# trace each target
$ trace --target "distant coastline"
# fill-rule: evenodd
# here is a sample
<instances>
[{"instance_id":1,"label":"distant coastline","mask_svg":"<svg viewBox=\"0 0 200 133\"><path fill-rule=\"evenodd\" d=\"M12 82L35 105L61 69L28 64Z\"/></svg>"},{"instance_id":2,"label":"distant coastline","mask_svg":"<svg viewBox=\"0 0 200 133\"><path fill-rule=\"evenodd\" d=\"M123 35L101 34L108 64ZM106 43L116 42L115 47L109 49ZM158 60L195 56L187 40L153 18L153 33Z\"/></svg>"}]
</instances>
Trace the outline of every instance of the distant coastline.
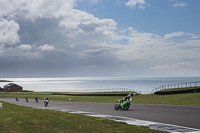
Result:
<instances>
[{"instance_id":1,"label":"distant coastline","mask_svg":"<svg viewBox=\"0 0 200 133\"><path fill-rule=\"evenodd\" d=\"M152 90L161 86L166 85L171 87L172 85L180 83L193 82L200 81L200 77L140 77L136 78L128 77L75 77L53 78L5 78L5 77L0 79L0 80L4 80L11 81L13 82L0 82L0 87L7 85L5 84L14 83L23 86L24 90L31 90L35 92L45 92L43 91L50 92L95 92L97 91L101 92L107 90L116 90L124 88L127 89L133 90L143 94L147 94L152 92ZM197 86L200 86L200 82L198 82Z\"/></svg>"},{"instance_id":2,"label":"distant coastline","mask_svg":"<svg viewBox=\"0 0 200 133\"><path fill-rule=\"evenodd\" d=\"M4 80L0 80L0 82L12 82L14 81Z\"/></svg>"}]
</instances>

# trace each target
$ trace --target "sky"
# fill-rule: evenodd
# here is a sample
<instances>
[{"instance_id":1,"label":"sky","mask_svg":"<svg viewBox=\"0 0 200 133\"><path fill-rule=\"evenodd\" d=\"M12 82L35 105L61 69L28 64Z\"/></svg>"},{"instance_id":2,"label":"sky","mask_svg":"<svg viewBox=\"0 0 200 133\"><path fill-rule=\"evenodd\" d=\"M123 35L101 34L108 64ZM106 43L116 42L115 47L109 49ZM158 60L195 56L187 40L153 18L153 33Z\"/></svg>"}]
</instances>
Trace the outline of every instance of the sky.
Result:
<instances>
[{"instance_id":1,"label":"sky","mask_svg":"<svg viewBox=\"0 0 200 133\"><path fill-rule=\"evenodd\" d=\"M183 77L200 76L200 4L200 0L0 0L0 77L67 77Z\"/></svg>"}]
</instances>

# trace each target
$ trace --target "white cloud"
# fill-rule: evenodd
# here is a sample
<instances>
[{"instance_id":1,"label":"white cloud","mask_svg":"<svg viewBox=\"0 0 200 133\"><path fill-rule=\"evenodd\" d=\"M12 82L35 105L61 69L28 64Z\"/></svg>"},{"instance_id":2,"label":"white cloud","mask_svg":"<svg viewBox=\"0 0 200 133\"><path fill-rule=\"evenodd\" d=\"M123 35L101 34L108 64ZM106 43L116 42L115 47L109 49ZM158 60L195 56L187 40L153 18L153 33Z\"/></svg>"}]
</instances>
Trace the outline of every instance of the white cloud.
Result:
<instances>
[{"instance_id":1,"label":"white cloud","mask_svg":"<svg viewBox=\"0 0 200 133\"><path fill-rule=\"evenodd\" d=\"M64 19L59 22L59 25L66 28L68 34L67 35L71 37L75 37L77 35L81 35L79 34L86 35L92 35L93 37L106 37L104 38L110 37L108 38L115 36L113 30L115 30L117 28L117 24L114 20L110 19L100 19L92 15L82 11L78 10L72 10L70 16L65 17ZM92 38L94 39L96 38Z\"/></svg>"},{"instance_id":2,"label":"white cloud","mask_svg":"<svg viewBox=\"0 0 200 133\"><path fill-rule=\"evenodd\" d=\"M18 16L20 16L23 18L29 19L31 20L35 20L38 18L57 18L65 16L65 15L70 13L70 10L74 7L76 0L41 0L37 1L33 0L16 0L18 1L10 0L1 0L0 3L0 17L4 17L5 16L8 18L14 18Z\"/></svg>"},{"instance_id":3,"label":"white cloud","mask_svg":"<svg viewBox=\"0 0 200 133\"><path fill-rule=\"evenodd\" d=\"M15 11L16 10L20 7L23 5L22 4L27 0L16 0L18 1L12 0L0 0L0 17L1 17L5 16L9 18L9 17L13 17L15 14L16 16Z\"/></svg>"},{"instance_id":4,"label":"white cloud","mask_svg":"<svg viewBox=\"0 0 200 133\"><path fill-rule=\"evenodd\" d=\"M94 4L99 3L100 0L76 0L79 2L86 2L84 1Z\"/></svg>"},{"instance_id":5,"label":"white cloud","mask_svg":"<svg viewBox=\"0 0 200 133\"><path fill-rule=\"evenodd\" d=\"M165 34L165 36L163 36L167 39L171 39L170 38L183 36L185 33L183 32L176 32L169 34Z\"/></svg>"},{"instance_id":6,"label":"white cloud","mask_svg":"<svg viewBox=\"0 0 200 133\"><path fill-rule=\"evenodd\" d=\"M137 6L142 9L145 9L146 6L150 6L150 4L148 4L144 1L146 0L128 0L130 1L126 2L126 5L129 7L136 7Z\"/></svg>"},{"instance_id":7,"label":"white cloud","mask_svg":"<svg viewBox=\"0 0 200 133\"><path fill-rule=\"evenodd\" d=\"M37 1L33 0L29 0L24 2L22 7L19 8L20 11L23 16L24 17L30 19L34 19L32 20L39 18L57 18L62 17L69 13L69 12L73 7L75 3L75 0L56 0L43 0Z\"/></svg>"},{"instance_id":8,"label":"white cloud","mask_svg":"<svg viewBox=\"0 0 200 133\"><path fill-rule=\"evenodd\" d=\"M193 39L198 38L200 38L196 35L191 33L179 32L172 32L174 33L166 34L164 35L165 39L170 39L176 37L182 37L180 36L184 37L187 36Z\"/></svg>"},{"instance_id":9,"label":"white cloud","mask_svg":"<svg viewBox=\"0 0 200 133\"><path fill-rule=\"evenodd\" d=\"M174 4L171 6L176 7L184 7L188 5L186 3L178 2Z\"/></svg>"},{"instance_id":10,"label":"white cloud","mask_svg":"<svg viewBox=\"0 0 200 133\"><path fill-rule=\"evenodd\" d=\"M200 57L199 52L200 48L199 43L200 45L200 36L199 38L194 40L193 38L193 34L181 32L179 33L175 33L167 34L163 36L159 36L151 33L141 33L131 28L129 28L131 33L128 37L129 41L128 45L124 45L119 49L115 49L112 53L122 61L125 62L131 62L139 64L145 64L146 68L146 70L150 69L151 70L157 70L161 72L161 71L165 73L170 70L172 72L176 73L177 70L180 70L182 72L186 72L187 74L187 70L191 68L193 69L193 73L194 75L194 71L198 71L198 67L191 67L195 65L196 66L200 66L200 63L198 63ZM177 36L181 37L183 36L187 38L187 39L182 42L180 42L176 40L169 40L169 38L175 37Z\"/></svg>"},{"instance_id":11,"label":"white cloud","mask_svg":"<svg viewBox=\"0 0 200 133\"><path fill-rule=\"evenodd\" d=\"M26 50L31 50L32 48L32 46L28 44L22 44L16 48L19 48L17 49Z\"/></svg>"},{"instance_id":12,"label":"white cloud","mask_svg":"<svg viewBox=\"0 0 200 133\"><path fill-rule=\"evenodd\" d=\"M20 41L19 37L18 32L20 28L19 29L19 24L12 20L9 21L5 19L1 19L0 22L0 44L6 44L12 46L10 45L14 45Z\"/></svg>"},{"instance_id":13,"label":"white cloud","mask_svg":"<svg viewBox=\"0 0 200 133\"><path fill-rule=\"evenodd\" d=\"M43 51L50 51L55 50L54 46L48 44L44 44L44 45L39 46L39 50L40 49Z\"/></svg>"},{"instance_id":14,"label":"white cloud","mask_svg":"<svg viewBox=\"0 0 200 133\"><path fill-rule=\"evenodd\" d=\"M20 41L20 37L18 34L19 28L19 24L15 22L20 18L20 22L25 22L34 21L29 25L28 29L35 28L39 28L37 29L28 30L28 32L23 34L25 40L30 38L36 41L29 42L30 44L22 44L17 47L18 50L22 50L27 51L33 50L30 52L40 52L36 50L49 51L55 50L55 45L59 45L55 41L52 46L48 44L50 39L52 40L55 36L58 37L58 36L62 38L58 43L64 43L66 44L59 47L63 51L69 51L62 48L66 46L70 48L77 49L83 46L79 44L84 45L84 49L92 45L92 42L98 43L107 42L119 39L115 32L117 28L117 24L114 20L110 19L100 19L86 12L80 10L74 9L75 4L76 0L67 0L69 1L62 0L56 1L58 0L42 0L38 1L32 0L27 1L25 0L21 0L14 2L0 1L6 8L1 9L3 14L0 14L0 18L7 16L9 20L2 19L1 23L0 40L0 44L7 44L11 47L4 50L2 46L2 51L5 50L14 49L10 46L17 45ZM57 27L52 30L51 25L48 26L51 28L45 29L42 27L34 27L39 24L37 20L44 20L47 19L57 23ZM38 40L43 42L36 42L39 35L42 40ZM97 3L99 0L93 0L92 3ZM46 45L37 46L32 44L42 44ZM13 55L15 53L13 50L12 53ZM20 54L17 51L16 54ZM64 37L64 41L62 40ZM56 34L59 33L59 35ZM51 37L48 36L51 35Z\"/></svg>"},{"instance_id":15,"label":"white cloud","mask_svg":"<svg viewBox=\"0 0 200 133\"><path fill-rule=\"evenodd\" d=\"M60 1L54 0L42 0L38 1L32 0L27 1L25 0L20 0L16 2L12 2L8 3L7 1L1 2L1 4L8 8L3 8L2 11L3 12L0 17L3 16L13 16L9 18L13 18L17 19L18 17L21 19L26 19L36 21L38 18L43 19L57 19L59 25L65 27L67 31L66 32L68 36L73 37L76 35L81 34L86 35L91 34L94 36L95 34L99 36L101 34L105 39L109 36L115 38L117 38L116 37L113 31L114 30L116 29L117 24L114 20L110 19L100 19L96 17L93 16L93 15L83 11L74 9L74 5L75 6L77 1L75 0L58 0ZM99 1L97 0L93 0L89 2L95 3ZM79 0L82 1L86 1L84 0Z\"/></svg>"},{"instance_id":16,"label":"white cloud","mask_svg":"<svg viewBox=\"0 0 200 133\"><path fill-rule=\"evenodd\" d=\"M104 67L114 71L115 67L119 71L122 67L128 73L134 70L158 71L167 72L168 71L175 72L179 70L186 73L190 66L194 71L199 72L198 67L200 66L199 60L200 42L200 37L194 34L182 32L173 32L162 36L152 33L140 32L131 27L123 30L119 30L116 22L112 19L101 19L89 13L73 8L76 4L77 0L42 0L38 1L32 0L22 0L15 2L8 1L10 2L0 0L0 58L11 56L10 58L14 57L13 60L17 60L17 57L28 59L45 60L44 66L46 62L51 62L54 64L58 64L64 68L63 70L70 64L72 68L79 66L87 68L89 67L93 69ZM130 0L125 4L130 7L138 7L143 9L149 5L144 0ZM98 0L94 0L93 3L98 2ZM82 1L90 1L88 0L79 0ZM58 63L52 62L57 61Z\"/></svg>"}]
</instances>

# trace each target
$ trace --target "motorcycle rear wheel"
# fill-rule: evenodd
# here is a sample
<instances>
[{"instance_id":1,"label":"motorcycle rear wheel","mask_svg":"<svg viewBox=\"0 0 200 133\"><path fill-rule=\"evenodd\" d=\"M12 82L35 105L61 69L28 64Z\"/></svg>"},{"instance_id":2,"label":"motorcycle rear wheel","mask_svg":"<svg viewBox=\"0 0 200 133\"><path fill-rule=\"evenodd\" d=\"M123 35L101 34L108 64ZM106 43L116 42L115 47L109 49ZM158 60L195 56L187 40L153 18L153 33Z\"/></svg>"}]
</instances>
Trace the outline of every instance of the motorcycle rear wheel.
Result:
<instances>
[{"instance_id":1,"label":"motorcycle rear wheel","mask_svg":"<svg viewBox=\"0 0 200 133\"><path fill-rule=\"evenodd\" d=\"M114 108L116 109L114 110L118 110L119 109L119 105L117 103Z\"/></svg>"}]
</instances>

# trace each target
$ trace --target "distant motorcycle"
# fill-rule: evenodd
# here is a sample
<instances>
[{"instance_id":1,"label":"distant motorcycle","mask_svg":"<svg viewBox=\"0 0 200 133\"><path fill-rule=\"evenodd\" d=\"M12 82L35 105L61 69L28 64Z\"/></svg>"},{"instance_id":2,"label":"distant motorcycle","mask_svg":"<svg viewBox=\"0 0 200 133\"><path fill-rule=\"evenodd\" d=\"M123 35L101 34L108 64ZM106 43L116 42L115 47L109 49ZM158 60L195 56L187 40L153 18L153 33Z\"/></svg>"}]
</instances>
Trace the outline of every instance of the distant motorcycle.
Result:
<instances>
[{"instance_id":1,"label":"distant motorcycle","mask_svg":"<svg viewBox=\"0 0 200 133\"><path fill-rule=\"evenodd\" d=\"M28 102L28 97L25 98L26 102Z\"/></svg>"},{"instance_id":2,"label":"distant motorcycle","mask_svg":"<svg viewBox=\"0 0 200 133\"><path fill-rule=\"evenodd\" d=\"M115 108L114 106L115 110L121 109L124 110L128 110L131 104L130 101L130 99L128 99L125 101L118 100L118 102L115 106Z\"/></svg>"},{"instance_id":3,"label":"distant motorcycle","mask_svg":"<svg viewBox=\"0 0 200 133\"><path fill-rule=\"evenodd\" d=\"M47 97L44 102L45 107L47 107L48 103L49 103L49 99Z\"/></svg>"},{"instance_id":4,"label":"distant motorcycle","mask_svg":"<svg viewBox=\"0 0 200 133\"><path fill-rule=\"evenodd\" d=\"M38 98L36 96L35 100L37 104L38 102Z\"/></svg>"}]
</instances>

